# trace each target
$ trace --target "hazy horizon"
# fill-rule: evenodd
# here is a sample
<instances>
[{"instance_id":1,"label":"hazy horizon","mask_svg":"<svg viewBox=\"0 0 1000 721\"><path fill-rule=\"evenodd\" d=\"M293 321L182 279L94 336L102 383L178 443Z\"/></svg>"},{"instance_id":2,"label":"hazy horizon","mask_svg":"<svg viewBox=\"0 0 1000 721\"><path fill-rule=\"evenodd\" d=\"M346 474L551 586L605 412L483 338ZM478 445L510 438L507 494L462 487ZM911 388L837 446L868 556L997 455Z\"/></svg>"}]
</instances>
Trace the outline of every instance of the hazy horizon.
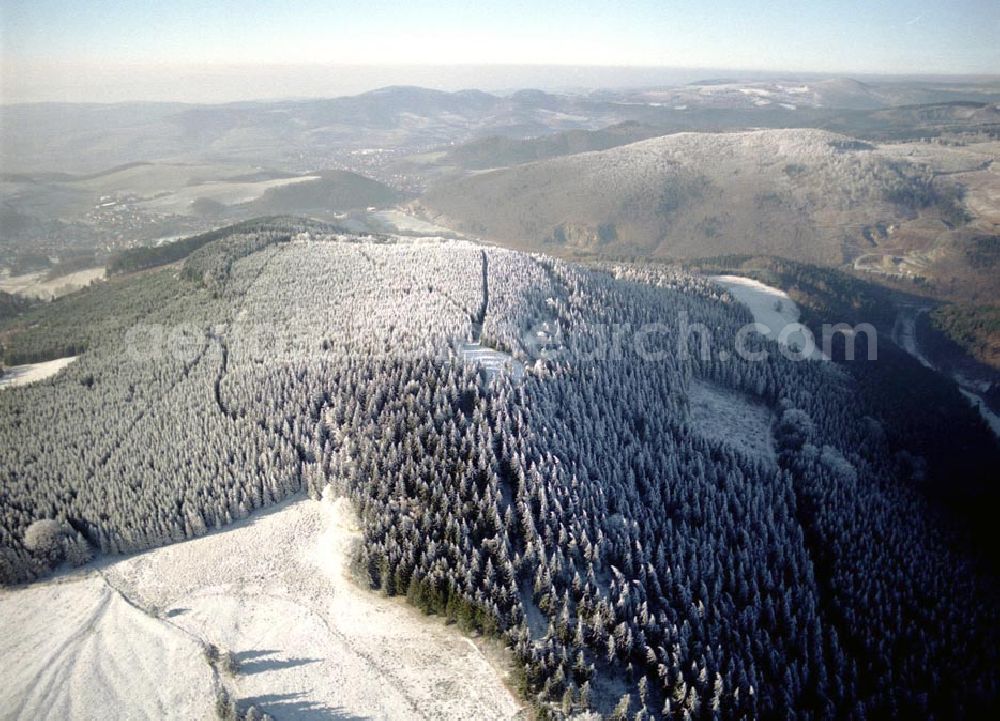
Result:
<instances>
[{"instance_id":1,"label":"hazy horizon","mask_svg":"<svg viewBox=\"0 0 1000 721\"><path fill-rule=\"evenodd\" d=\"M885 6L869 3L720 2L709 9L689 0L665 3L640 0L623 4L596 0L546 3L544 8L521 2L466 4L450 0L418 5L389 0L363 6L307 0L295 4L259 2L249 9L231 0L207 4L184 0L165 6L142 1L124 4L100 0L81 5L64 0L0 0L0 101L7 103L46 101L84 102L159 101L210 102L346 95L388 85L407 84L451 90L468 87L496 90L530 87L548 89L642 86L686 82L723 73L843 76L979 76L1000 74L1000 6L980 0L963 0L943 8L926 0L910 0Z\"/></svg>"},{"instance_id":2,"label":"hazy horizon","mask_svg":"<svg viewBox=\"0 0 1000 721\"><path fill-rule=\"evenodd\" d=\"M988 83L1000 81L1000 74L971 73L931 74L824 72L716 68L523 65L389 66L365 65L277 65L273 66L217 66L108 68L79 66L42 77L28 72L0 75L0 105L40 103L123 103L136 102L213 104L330 98L355 95L391 86L410 86L453 92L470 88L500 95L528 88L557 92L656 87L728 79L744 82L767 80L810 80L845 78L868 83L904 81L912 82L963 81Z\"/></svg>"}]
</instances>

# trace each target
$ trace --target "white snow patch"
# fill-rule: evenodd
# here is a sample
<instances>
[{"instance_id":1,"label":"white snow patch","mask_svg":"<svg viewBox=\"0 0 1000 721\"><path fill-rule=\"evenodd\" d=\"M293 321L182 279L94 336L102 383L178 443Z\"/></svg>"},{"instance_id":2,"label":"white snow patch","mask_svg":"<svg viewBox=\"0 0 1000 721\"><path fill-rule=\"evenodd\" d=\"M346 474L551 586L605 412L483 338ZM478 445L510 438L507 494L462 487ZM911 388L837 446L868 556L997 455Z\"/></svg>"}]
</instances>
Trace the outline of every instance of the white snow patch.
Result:
<instances>
[{"instance_id":1,"label":"white snow patch","mask_svg":"<svg viewBox=\"0 0 1000 721\"><path fill-rule=\"evenodd\" d=\"M77 271L49 280L45 271L40 271L18 276L0 278L0 289L11 294L46 300L60 297L102 280L105 274L105 267L97 267Z\"/></svg>"},{"instance_id":2,"label":"white snow patch","mask_svg":"<svg viewBox=\"0 0 1000 721\"><path fill-rule=\"evenodd\" d=\"M749 455L775 462L775 455L771 431L771 412L765 405L755 402L747 395L703 380L695 379L690 383L689 398L692 424L696 432L707 438L724 442Z\"/></svg>"},{"instance_id":3,"label":"white snow patch","mask_svg":"<svg viewBox=\"0 0 1000 721\"><path fill-rule=\"evenodd\" d=\"M78 356L71 356L44 362L12 366L5 369L0 379L0 388L24 386L55 375L64 368L78 358Z\"/></svg>"},{"instance_id":4,"label":"white snow patch","mask_svg":"<svg viewBox=\"0 0 1000 721\"><path fill-rule=\"evenodd\" d=\"M132 601L159 616L151 618L108 593L96 570L63 578L55 594L50 584L9 591L0 596L0 651L9 662L0 694L0 709L25 709L12 718L101 718L98 709L115 709L116 718L201 719L212 709L214 694L205 674L211 673L195 638L234 653L241 667L236 676L222 676L222 682L243 707L253 704L283 721L322 718L402 719L511 718L521 707L504 685L501 673L474 642L435 619L428 619L399 599L390 599L355 586L346 576L352 546L361 538L348 502L327 497L323 501L297 500L258 514L228 530L107 564L103 574ZM66 639L91 652L84 659ZM96 611L120 603L118 611ZM64 671L53 660L67 658Z\"/></svg>"},{"instance_id":5,"label":"white snow patch","mask_svg":"<svg viewBox=\"0 0 1000 721\"><path fill-rule=\"evenodd\" d=\"M796 304L784 291L752 279L734 275L716 275L709 278L716 283L723 286L734 298L748 307L756 322L766 327L768 331L765 335L770 339L790 345L794 344L799 348L806 347L804 337L800 330L793 329L787 332L786 337L781 338L782 330L791 325L797 325L801 314ZM826 359L814 339L813 350L809 358L816 360Z\"/></svg>"}]
</instances>

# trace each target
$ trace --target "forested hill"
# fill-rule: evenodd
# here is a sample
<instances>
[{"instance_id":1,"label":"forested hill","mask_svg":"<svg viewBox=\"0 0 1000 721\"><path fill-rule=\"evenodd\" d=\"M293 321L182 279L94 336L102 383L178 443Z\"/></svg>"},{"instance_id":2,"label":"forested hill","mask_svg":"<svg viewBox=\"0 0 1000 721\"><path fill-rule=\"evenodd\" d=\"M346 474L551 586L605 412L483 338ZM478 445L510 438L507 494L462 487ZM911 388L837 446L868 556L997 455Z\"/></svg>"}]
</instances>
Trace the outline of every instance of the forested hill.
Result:
<instances>
[{"instance_id":1,"label":"forested hill","mask_svg":"<svg viewBox=\"0 0 1000 721\"><path fill-rule=\"evenodd\" d=\"M820 339L823 324L845 323L855 328L867 323L877 328L877 361L867 362L867 339L857 335L855 362L844 363L841 368L856 379L862 391L856 400L884 421L889 446L902 454L919 448L918 483L938 507L954 511L962 524L970 528L984 548L991 548L996 523L992 509L1000 499L1000 491L994 479L1000 462L1000 443L950 375L930 369L892 341L900 314L907 306L930 304L929 300L870 282L839 270L808 265L777 257L737 255L684 261L685 268L702 273L738 273L786 290L801 312L800 320ZM968 378L982 379L986 384L997 382L996 371L965 358L960 371ZM920 351L948 342L942 334L929 327L921 328ZM832 346L835 359L842 359L844 348L840 338ZM992 553L994 566L1000 567L1000 555ZM962 352L955 348L952 357Z\"/></svg>"},{"instance_id":2,"label":"forested hill","mask_svg":"<svg viewBox=\"0 0 1000 721\"><path fill-rule=\"evenodd\" d=\"M520 690L542 710L558 719L587 707L612 718L745 719L981 718L998 703L997 589L912 485L913 459L888 447L883 422L858 406L856 381L829 363L789 361L768 340L750 339L750 349L770 352L754 363L732 354L733 337L752 316L721 290L677 269L625 265L594 272L558 260L455 241L369 239L327 235L290 221L282 233L235 230L193 252L181 270L149 271L87 290L90 298L113 292L122 312L90 316L84 355L53 379L0 393L0 579L10 583L40 577L63 558L83 562L90 554L131 552L204 534L296 493L319 494L326 486L354 501L365 536L355 564L371 586L509 643L518 662ZM682 323L703 323L716 340L708 357L679 352ZM42 341L67 307L52 303L20 342ZM611 352L615 330L653 324L658 331ZM510 355L505 368L477 366L469 349Z\"/></svg>"},{"instance_id":3,"label":"forested hill","mask_svg":"<svg viewBox=\"0 0 1000 721\"><path fill-rule=\"evenodd\" d=\"M420 201L429 216L448 226L520 247L558 252L575 251L688 258L737 253L763 253L834 266L872 247L863 230L879 222L889 225L922 209L943 213L953 212L953 198L938 196L925 167L882 155L874 145L823 130L791 129L724 133L676 133L605 150L540 161L462 178L433 187Z\"/></svg>"},{"instance_id":4,"label":"forested hill","mask_svg":"<svg viewBox=\"0 0 1000 721\"><path fill-rule=\"evenodd\" d=\"M288 236L289 228L315 230L320 232L333 233L340 230L335 226L317 221L297 219L287 216L278 215L256 218L165 244L154 246L142 246L125 250L112 258L107 267L107 276L113 276L143 270L173 263L185 258L193 252L214 241L223 239L236 234L265 234L269 236L276 234Z\"/></svg>"}]
</instances>

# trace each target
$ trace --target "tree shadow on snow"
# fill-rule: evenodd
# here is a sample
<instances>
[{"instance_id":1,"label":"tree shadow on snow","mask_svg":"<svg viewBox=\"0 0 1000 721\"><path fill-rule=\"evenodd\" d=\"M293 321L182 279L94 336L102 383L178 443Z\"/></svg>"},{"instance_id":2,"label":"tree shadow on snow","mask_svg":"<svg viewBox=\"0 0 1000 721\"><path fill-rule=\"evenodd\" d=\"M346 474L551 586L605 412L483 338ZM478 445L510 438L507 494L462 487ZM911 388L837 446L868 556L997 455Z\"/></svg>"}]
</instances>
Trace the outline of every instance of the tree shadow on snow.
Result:
<instances>
[{"instance_id":1,"label":"tree shadow on snow","mask_svg":"<svg viewBox=\"0 0 1000 721\"><path fill-rule=\"evenodd\" d=\"M304 694L300 693L289 693L287 694L267 694L241 699L239 703L241 708L246 708L252 705L282 721L370 721L366 717L358 716L347 712L341 708L330 708L316 702L307 700L301 700Z\"/></svg>"},{"instance_id":2,"label":"tree shadow on snow","mask_svg":"<svg viewBox=\"0 0 1000 721\"><path fill-rule=\"evenodd\" d=\"M238 663L242 664L247 661L261 657L280 653L280 649L255 649L252 650L236 652L233 654Z\"/></svg>"},{"instance_id":3,"label":"tree shadow on snow","mask_svg":"<svg viewBox=\"0 0 1000 721\"><path fill-rule=\"evenodd\" d=\"M282 659L283 658L268 658L281 652L275 649L262 649L239 652L234 654L240 674L252 674L266 671L290 668L316 663L322 660L318 658L307 658L303 657Z\"/></svg>"}]
</instances>

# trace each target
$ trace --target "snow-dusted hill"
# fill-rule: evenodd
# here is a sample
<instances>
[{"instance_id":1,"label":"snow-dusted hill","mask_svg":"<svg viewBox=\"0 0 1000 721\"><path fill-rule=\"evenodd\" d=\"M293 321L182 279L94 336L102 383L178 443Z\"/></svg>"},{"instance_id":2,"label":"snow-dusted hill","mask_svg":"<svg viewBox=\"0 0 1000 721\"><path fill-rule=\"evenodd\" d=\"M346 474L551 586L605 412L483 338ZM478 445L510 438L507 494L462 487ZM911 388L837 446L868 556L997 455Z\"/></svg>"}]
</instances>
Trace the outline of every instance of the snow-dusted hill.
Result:
<instances>
[{"instance_id":1,"label":"snow-dusted hill","mask_svg":"<svg viewBox=\"0 0 1000 721\"><path fill-rule=\"evenodd\" d=\"M902 206L922 187L922 169L899 158L885 158L872 146L835 133L807 128L726 133L677 133L606 150L537 162L469 177L434 187L421 201L429 216L450 227L525 246L692 257L737 253L768 253L822 264L837 264L870 246L863 229L878 222L892 223L913 210Z\"/></svg>"},{"instance_id":2,"label":"snow-dusted hill","mask_svg":"<svg viewBox=\"0 0 1000 721\"><path fill-rule=\"evenodd\" d=\"M454 240L348 236L309 221L281 219L221 231L176 268L103 284L82 293L77 304L51 304L38 324L15 339L33 358L82 338L83 355L53 380L0 392L0 580L40 584L0 595L0 710L16 719L103 717L110 706L120 718L200 718L221 698L282 718L504 718L520 712L480 636L505 646L521 699L556 718L586 712L623 717L822 718L946 717L959 697L975 713L996 704L996 605L992 587L930 509L887 440L892 419L866 400L853 374L833 374L826 363L794 362L766 337L747 339L757 359L733 351L754 311L708 280L659 263L610 264L596 268ZM100 550L102 566L53 581L47 574L62 560L79 561ZM360 591L344 578L345 567L382 595ZM453 621L452 628L421 617L413 608Z\"/></svg>"}]
</instances>

